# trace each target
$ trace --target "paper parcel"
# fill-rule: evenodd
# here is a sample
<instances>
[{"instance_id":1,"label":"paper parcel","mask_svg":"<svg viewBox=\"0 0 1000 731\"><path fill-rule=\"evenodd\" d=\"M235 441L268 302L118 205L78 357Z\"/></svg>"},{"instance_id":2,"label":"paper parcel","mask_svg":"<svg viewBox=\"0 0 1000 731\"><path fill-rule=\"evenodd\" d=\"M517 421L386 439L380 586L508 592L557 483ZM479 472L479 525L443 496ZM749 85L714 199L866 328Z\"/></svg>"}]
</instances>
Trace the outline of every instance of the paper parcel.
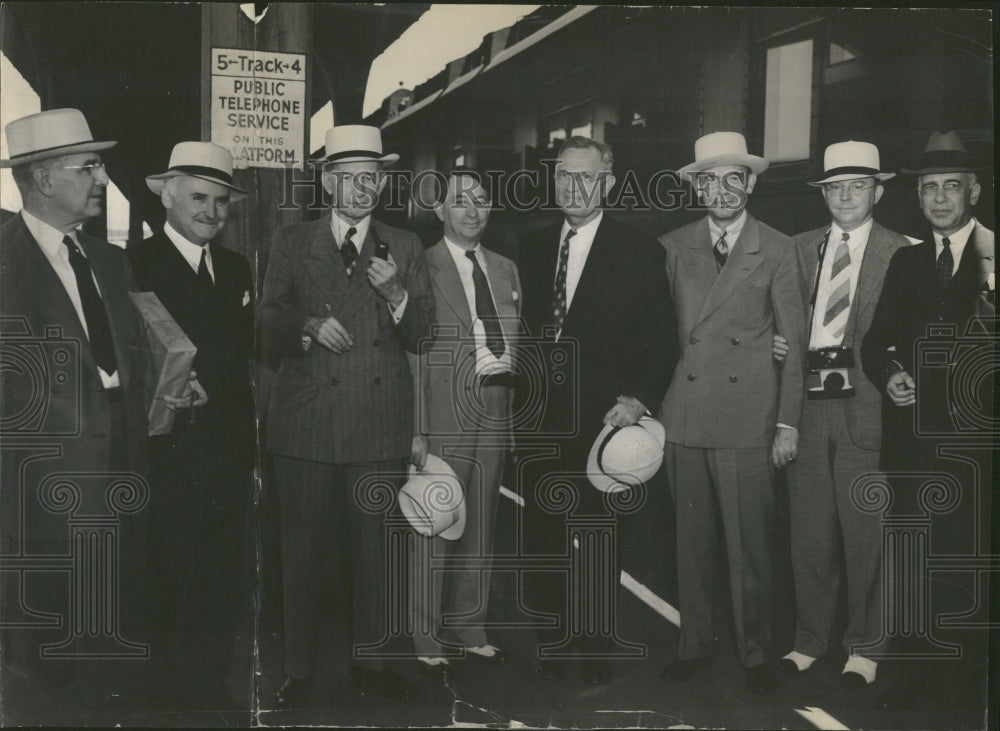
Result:
<instances>
[{"instance_id":1,"label":"paper parcel","mask_svg":"<svg viewBox=\"0 0 1000 731\"><path fill-rule=\"evenodd\" d=\"M146 383L153 384L152 393L147 393L147 399L152 398L148 419L150 436L168 434L172 430L175 414L165 403L163 396L168 395L180 398L189 392L188 380L197 349L159 300L153 292L129 292L130 296L138 309L143 322L147 347L146 360L150 376Z\"/></svg>"}]
</instances>

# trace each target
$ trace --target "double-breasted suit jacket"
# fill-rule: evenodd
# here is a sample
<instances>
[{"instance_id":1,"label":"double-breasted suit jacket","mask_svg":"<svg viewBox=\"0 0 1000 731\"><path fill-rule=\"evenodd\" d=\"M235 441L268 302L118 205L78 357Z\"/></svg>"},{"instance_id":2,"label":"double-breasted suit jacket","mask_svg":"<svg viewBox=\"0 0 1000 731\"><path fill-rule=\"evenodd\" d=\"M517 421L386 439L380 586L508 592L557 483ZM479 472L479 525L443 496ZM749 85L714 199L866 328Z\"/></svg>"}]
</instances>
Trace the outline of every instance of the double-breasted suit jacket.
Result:
<instances>
[{"instance_id":1,"label":"double-breasted suit jacket","mask_svg":"<svg viewBox=\"0 0 1000 731\"><path fill-rule=\"evenodd\" d=\"M318 220L294 225L282 230L272 249L259 310L259 326L264 346L282 354L281 365L275 377L268 415L267 449L277 454L325 463L359 463L405 457L409 454L412 437L413 384L405 351L416 352L419 341L428 331L434 308L422 247L416 236L373 220L357 261L354 276L349 278L339 257L330 224L329 214ZM385 301L374 291L364 274L375 251L376 239L387 244L409 298L401 322L395 324ZM302 346L303 327L308 317L333 315L351 333L355 345L345 353L337 355L314 343L307 351Z\"/></svg>"}]
</instances>

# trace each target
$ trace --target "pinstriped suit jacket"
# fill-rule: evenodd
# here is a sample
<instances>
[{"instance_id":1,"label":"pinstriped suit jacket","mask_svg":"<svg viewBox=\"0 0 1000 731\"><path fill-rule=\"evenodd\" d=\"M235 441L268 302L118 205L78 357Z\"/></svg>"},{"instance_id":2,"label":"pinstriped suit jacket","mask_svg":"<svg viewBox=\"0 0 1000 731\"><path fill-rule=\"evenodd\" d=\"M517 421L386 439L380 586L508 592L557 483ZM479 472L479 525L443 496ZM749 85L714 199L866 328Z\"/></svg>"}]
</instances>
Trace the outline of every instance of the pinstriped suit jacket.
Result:
<instances>
[{"instance_id":1,"label":"pinstriped suit jacket","mask_svg":"<svg viewBox=\"0 0 1000 731\"><path fill-rule=\"evenodd\" d=\"M416 352L420 339L426 335L433 318L434 304L422 247L416 235L372 221L352 278L347 277L330 228L331 216L283 228L274 244L265 278L258 316L262 345L282 354L270 401L267 448L276 454L318 462L337 464L402 459L410 453L413 430L413 387L406 351ZM365 274L378 240L387 244L409 298L401 323L395 325L386 303L370 285ZM353 337L353 348L338 355L315 343L304 352L301 341L305 321L312 316L334 316Z\"/></svg>"},{"instance_id":2,"label":"pinstriped suit jacket","mask_svg":"<svg viewBox=\"0 0 1000 731\"><path fill-rule=\"evenodd\" d=\"M853 442L862 449L877 450L881 445L881 419L882 397L880 391L864 376L861 349L861 343L871 324L890 260L895 251L909 243L905 237L874 222L871 230L858 276L858 283L845 331L844 345L853 348L855 367L849 370L848 377L856 392L854 397L846 400L848 430ZM819 248L822 246L828 227L801 233L794 237L803 274L804 297L807 304L811 296L817 273ZM813 318L810 310L807 314L807 329ZM808 385L819 385L818 381Z\"/></svg>"}]
</instances>

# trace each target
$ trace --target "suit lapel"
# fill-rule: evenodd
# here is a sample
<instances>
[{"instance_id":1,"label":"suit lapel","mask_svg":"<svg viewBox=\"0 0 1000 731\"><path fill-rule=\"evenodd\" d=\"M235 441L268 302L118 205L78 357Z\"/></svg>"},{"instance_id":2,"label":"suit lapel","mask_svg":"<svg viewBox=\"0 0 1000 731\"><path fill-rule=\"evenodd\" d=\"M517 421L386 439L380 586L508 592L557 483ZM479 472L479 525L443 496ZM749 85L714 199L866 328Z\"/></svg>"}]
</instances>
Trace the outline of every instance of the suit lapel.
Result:
<instances>
[{"instance_id":1,"label":"suit lapel","mask_svg":"<svg viewBox=\"0 0 1000 731\"><path fill-rule=\"evenodd\" d=\"M748 215L742 232L726 264L718 274L710 290L698 320L703 320L726 301L746 279L763 261L759 249L759 231L755 219ZM709 236L706 236L707 246L706 252L707 258L715 260L711 253L712 243Z\"/></svg>"},{"instance_id":2,"label":"suit lapel","mask_svg":"<svg viewBox=\"0 0 1000 731\"><path fill-rule=\"evenodd\" d=\"M341 268L343 276L347 280L346 289L348 296L343 302L340 310L345 318L351 315L365 305L370 306L369 300L362 295L372 290L366 274L375 250L375 242L378 237L375 227L375 222L372 218L369 223L369 228L355 263L352 276L347 277L342 265Z\"/></svg>"},{"instance_id":3,"label":"suit lapel","mask_svg":"<svg viewBox=\"0 0 1000 731\"><path fill-rule=\"evenodd\" d=\"M519 324L514 296L514 284L508 271L498 256L486 248L481 249L487 264L487 274L503 332L509 346L519 334Z\"/></svg>"},{"instance_id":4,"label":"suit lapel","mask_svg":"<svg viewBox=\"0 0 1000 731\"><path fill-rule=\"evenodd\" d=\"M130 376L128 365L129 360L122 344L129 340L122 330L121 313L127 312L134 307L122 282L114 281L119 275L98 245L98 241L80 232L78 236L79 243L83 246L101 294L101 298L112 334L119 372L119 379L122 387L127 387Z\"/></svg>"},{"instance_id":5,"label":"suit lapel","mask_svg":"<svg viewBox=\"0 0 1000 731\"><path fill-rule=\"evenodd\" d=\"M571 331L577 322L584 320L593 303L601 298L600 294L611 279L606 274L615 267L617 262L611 237L608 231L608 219L604 218L599 225L576 287L573 298L563 322L563 332Z\"/></svg>"},{"instance_id":6,"label":"suit lapel","mask_svg":"<svg viewBox=\"0 0 1000 731\"><path fill-rule=\"evenodd\" d=\"M846 329L847 332L853 332L854 325L867 309L877 303L888 264L893 252L886 230L876 222L873 226L866 245L859 271L858 282Z\"/></svg>"},{"instance_id":7,"label":"suit lapel","mask_svg":"<svg viewBox=\"0 0 1000 731\"><path fill-rule=\"evenodd\" d=\"M427 251L426 257L431 273L432 280L448 306L455 314L467 332L471 332L473 323L465 292L462 286L459 272L443 238L439 243Z\"/></svg>"},{"instance_id":8,"label":"suit lapel","mask_svg":"<svg viewBox=\"0 0 1000 731\"><path fill-rule=\"evenodd\" d=\"M329 214L317 221L314 226L310 249L306 259L306 269L309 275L330 300L332 312L341 312L348 292L349 279L337 252L337 245L333 237Z\"/></svg>"}]
</instances>

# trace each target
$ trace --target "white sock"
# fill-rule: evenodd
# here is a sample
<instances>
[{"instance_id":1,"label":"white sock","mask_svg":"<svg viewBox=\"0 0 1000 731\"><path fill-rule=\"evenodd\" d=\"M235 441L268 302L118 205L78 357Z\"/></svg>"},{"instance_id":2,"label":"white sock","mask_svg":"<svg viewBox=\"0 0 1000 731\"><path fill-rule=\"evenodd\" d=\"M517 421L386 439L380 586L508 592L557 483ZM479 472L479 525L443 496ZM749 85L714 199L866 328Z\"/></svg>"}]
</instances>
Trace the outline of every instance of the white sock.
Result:
<instances>
[{"instance_id":1,"label":"white sock","mask_svg":"<svg viewBox=\"0 0 1000 731\"><path fill-rule=\"evenodd\" d=\"M442 664L447 665L449 664L447 659L442 657L438 657L418 656L419 661L433 667Z\"/></svg>"},{"instance_id":2,"label":"white sock","mask_svg":"<svg viewBox=\"0 0 1000 731\"><path fill-rule=\"evenodd\" d=\"M492 657L500 651L498 647L488 644L487 645L472 647L467 647L466 650L471 653L485 657Z\"/></svg>"},{"instance_id":3,"label":"white sock","mask_svg":"<svg viewBox=\"0 0 1000 731\"><path fill-rule=\"evenodd\" d=\"M816 660L816 658L808 656L793 650L793 651L787 654L783 659L791 660L797 667L800 672L803 672L809 669Z\"/></svg>"},{"instance_id":4,"label":"white sock","mask_svg":"<svg viewBox=\"0 0 1000 731\"><path fill-rule=\"evenodd\" d=\"M876 676L878 663L867 658L857 655L851 655L844 666L843 673L851 672L856 673L864 678L868 684L874 683Z\"/></svg>"}]
</instances>

